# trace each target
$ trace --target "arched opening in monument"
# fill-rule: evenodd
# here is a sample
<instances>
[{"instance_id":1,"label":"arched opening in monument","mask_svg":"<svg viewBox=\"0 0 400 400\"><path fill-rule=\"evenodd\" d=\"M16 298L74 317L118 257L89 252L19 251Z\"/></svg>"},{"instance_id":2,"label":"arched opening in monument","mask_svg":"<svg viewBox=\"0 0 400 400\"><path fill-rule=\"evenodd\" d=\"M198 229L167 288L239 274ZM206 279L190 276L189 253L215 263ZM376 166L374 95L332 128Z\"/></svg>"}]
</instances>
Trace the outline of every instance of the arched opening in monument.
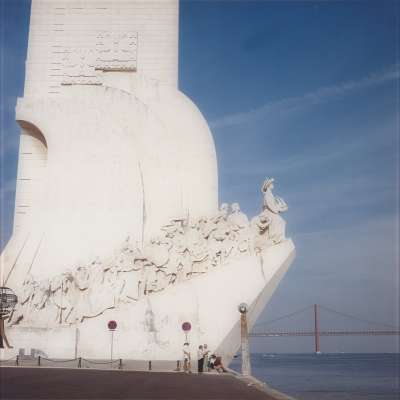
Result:
<instances>
[{"instance_id":1,"label":"arched opening in monument","mask_svg":"<svg viewBox=\"0 0 400 400\"><path fill-rule=\"evenodd\" d=\"M21 126L22 130L21 134L28 135L32 137L37 143L41 147L39 151L45 151L46 153L46 158L47 156L47 142L44 135L43 134L40 129L33 124L29 122L25 121L18 121L20 126Z\"/></svg>"},{"instance_id":2,"label":"arched opening in monument","mask_svg":"<svg viewBox=\"0 0 400 400\"><path fill-rule=\"evenodd\" d=\"M31 123L26 121L18 121L21 127L18 168L17 178L15 208L14 221L14 231L22 229L28 228L33 216L37 212L44 195L44 184L47 168L47 162L48 148L46 139L40 129Z\"/></svg>"}]
</instances>

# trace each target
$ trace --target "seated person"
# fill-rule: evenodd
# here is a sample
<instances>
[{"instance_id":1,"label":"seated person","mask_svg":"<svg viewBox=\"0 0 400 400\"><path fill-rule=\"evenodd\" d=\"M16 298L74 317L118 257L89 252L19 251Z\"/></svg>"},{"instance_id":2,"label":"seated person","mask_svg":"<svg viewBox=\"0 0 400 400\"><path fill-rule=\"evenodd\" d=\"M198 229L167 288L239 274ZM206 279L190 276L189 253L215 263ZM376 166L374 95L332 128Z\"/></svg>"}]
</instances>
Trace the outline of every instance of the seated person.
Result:
<instances>
[{"instance_id":1,"label":"seated person","mask_svg":"<svg viewBox=\"0 0 400 400\"><path fill-rule=\"evenodd\" d=\"M214 369L214 365L216 358L215 354L212 354L209 359L207 365L209 369Z\"/></svg>"},{"instance_id":2,"label":"seated person","mask_svg":"<svg viewBox=\"0 0 400 400\"><path fill-rule=\"evenodd\" d=\"M209 361L209 365L208 365L210 369L213 369L220 373L223 372L227 372L222 362L222 357L218 356L217 356L214 354L212 354Z\"/></svg>"}]
</instances>

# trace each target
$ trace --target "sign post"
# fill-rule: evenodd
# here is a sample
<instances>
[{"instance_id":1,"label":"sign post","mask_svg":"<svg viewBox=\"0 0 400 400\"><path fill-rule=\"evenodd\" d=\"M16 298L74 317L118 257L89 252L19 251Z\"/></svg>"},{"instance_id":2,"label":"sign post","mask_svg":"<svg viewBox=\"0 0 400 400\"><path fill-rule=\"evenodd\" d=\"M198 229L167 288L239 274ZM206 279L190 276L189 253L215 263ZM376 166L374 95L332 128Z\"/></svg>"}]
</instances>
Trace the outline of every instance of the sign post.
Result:
<instances>
[{"instance_id":1,"label":"sign post","mask_svg":"<svg viewBox=\"0 0 400 400\"><path fill-rule=\"evenodd\" d=\"M116 331L117 325L116 321L112 320L110 320L107 325L109 330L111 333L111 342L110 357L111 363L113 360L113 347L114 333L115 329Z\"/></svg>"},{"instance_id":2,"label":"sign post","mask_svg":"<svg viewBox=\"0 0 400 400\"><path fill-rule=\"evenodd\" d=\"M186 321L182 325L182 329L185 334L184 357L184 363L183 368L184 372L190 372L191 370L191 361L190 350L188 356L186 353L186 344L189 345L188 338L188 333L190 332L191 328L191 323Z\"/></svg>"},{"instance_id":3,"label":"sign post","mask_svg":"<svg viewBox=\"0 0 400 400\"><path fill-rule=\"evenodd\" d=\"M247 320L248 305L246 303L242 303L238 306L238 310L241 315L241 340L242 362L242 375L249 376L251 375L250 350L249 347L248 333Z\"/></svg>"}]
</instances>

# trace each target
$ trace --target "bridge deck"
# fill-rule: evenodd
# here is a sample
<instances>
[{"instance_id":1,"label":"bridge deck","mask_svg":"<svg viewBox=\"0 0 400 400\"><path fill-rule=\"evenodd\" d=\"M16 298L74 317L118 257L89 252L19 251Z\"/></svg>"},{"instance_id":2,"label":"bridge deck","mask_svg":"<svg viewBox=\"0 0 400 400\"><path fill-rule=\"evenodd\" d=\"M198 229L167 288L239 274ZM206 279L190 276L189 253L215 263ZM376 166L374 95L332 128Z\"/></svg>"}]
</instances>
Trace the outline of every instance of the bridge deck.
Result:
<instances>
[{"instance_id":1,"label":"bridge deck","mask_svg":"<svg viewBox=\"0 0 400 400\"><path fill-rule=\"evenodd\" d=\"M285 331L255 332L251 332L248 336L255 337L265 337L288 336L314 336L317 334L320 336L345 336L349 335L358 336L383 336L400 335L400 330L341 330L343 331L335 330L319 330L317 331Z\"/></svg>"}]
</instances>

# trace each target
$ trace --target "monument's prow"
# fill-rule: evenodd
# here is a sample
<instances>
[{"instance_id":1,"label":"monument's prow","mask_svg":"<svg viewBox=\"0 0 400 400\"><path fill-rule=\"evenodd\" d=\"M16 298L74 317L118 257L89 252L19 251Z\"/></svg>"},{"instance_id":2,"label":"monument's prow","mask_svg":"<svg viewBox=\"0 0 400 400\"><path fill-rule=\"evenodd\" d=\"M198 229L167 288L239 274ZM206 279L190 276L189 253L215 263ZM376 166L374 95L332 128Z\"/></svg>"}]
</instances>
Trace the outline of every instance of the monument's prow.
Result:
<instances>
[{"instance_id":1,"label":"monument's prow","mask_svg":"<svg viewBox=\"0 0 400 400\"><path fill-rule=\"evenodd\" d=\"M24 97L18 100L16 115L21 131L13 236L1 257L1 282L17 292L19 301L8 322L8 335L15 348L36 348L51 357L68 358L77 353L87 358L104 358L109 355L107 321L114 320L119 324L114 336L114 356L122 359L176 360L181 358L182 345L187 336L193 351L203 342L229 362L240 344L238 303L249 304L249 327L254 324L294 257L294 243L285 237L285 222L281 216L287 209L286 202L273 194L273 178L266 179L261 188L263 203L259 214L250 221L237 204L218 206L218 183L215 147L210 130L200 111L177 87L178 65L178 1L96 0L32 0L32 4ZM185 334L181 329L183 322L190 322L191 330Z\"/></svg>"}]
</instances>

